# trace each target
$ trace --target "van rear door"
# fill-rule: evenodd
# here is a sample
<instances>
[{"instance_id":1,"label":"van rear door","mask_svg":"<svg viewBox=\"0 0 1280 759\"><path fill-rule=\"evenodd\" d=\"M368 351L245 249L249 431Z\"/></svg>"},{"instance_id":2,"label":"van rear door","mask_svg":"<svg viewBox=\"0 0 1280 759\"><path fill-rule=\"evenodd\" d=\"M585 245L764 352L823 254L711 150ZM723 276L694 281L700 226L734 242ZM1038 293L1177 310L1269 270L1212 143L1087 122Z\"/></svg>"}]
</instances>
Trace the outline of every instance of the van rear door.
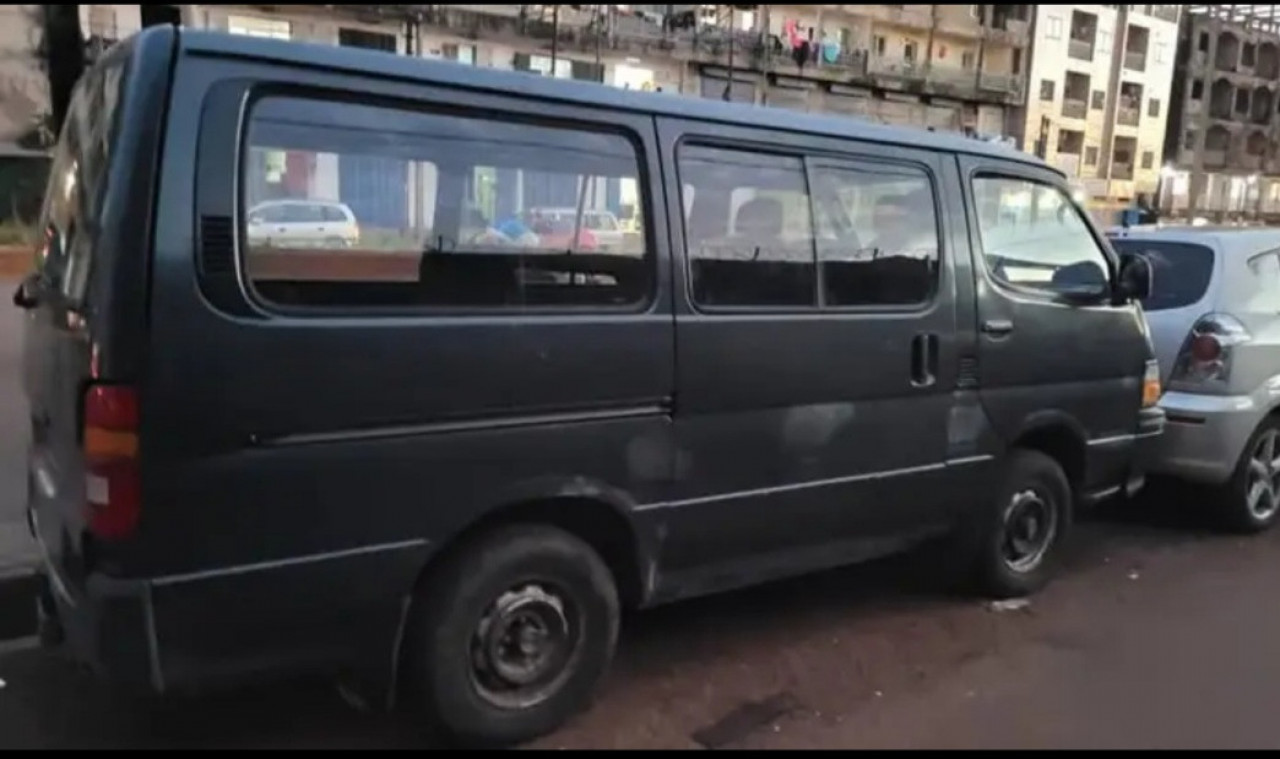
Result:
<instances>
[{"instance_id":1,"label":"van rear door","mask_svg":"<svg viewBox=\"0 0 1280 759\"><path fill-rule=\"evenodd\" d=\"M52 162L40 221L36 268L14 296L15 304L25 309L23 382L30 409L28 512L34 532L59 580L76 581L85 570L86 533L107 537L121 534L137 518L137 467L127 462L136 457L136 400L131 387L110 384L136 372L136 355L126 362L121 347L127 321L144 312L146 292L144 277L148 218L130 201L134 171L150 171L148 160L120 171L119 144L122 130L119 117L134 43L123 43L87 72L77 84ZM132 216L128 240L128 262L120 255L121 219ZM131 285L123 288L119 285L127 270ZM113 502L127 511L104 509ZM98 457L87 463L86 453Z\"/></svg>"}]
</instances>

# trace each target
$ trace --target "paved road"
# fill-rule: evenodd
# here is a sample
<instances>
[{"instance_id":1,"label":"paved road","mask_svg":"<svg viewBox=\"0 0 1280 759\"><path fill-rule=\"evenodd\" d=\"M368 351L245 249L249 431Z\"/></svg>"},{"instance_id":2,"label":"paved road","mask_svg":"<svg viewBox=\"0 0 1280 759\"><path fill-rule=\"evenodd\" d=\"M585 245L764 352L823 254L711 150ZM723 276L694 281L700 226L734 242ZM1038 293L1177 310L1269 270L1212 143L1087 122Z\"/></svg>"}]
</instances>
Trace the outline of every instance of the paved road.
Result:
<instances>
[{"instance_id":1,"label":"paved road","mask_svg":"<svg viewBox=\"0 0 1280 759\"><path fill-rule=\"evenodd\" d=\"M899 561L831 573L642 614L628 621L618 665L596 708L539 747L674 748L1050 748L1280 748L1280 605L1274 601L1280 533L1251 540L1216 536L1196 529L1194 511L1150 499L1137 510L1113 512L1080 528L1066 576L1022 610L994 611L979 602L933 595L913 581L910 565ZM407 748L429 745L414 729L391 718L351 713L325 685L293 684L156 708L119 700L65 664L34 650L0 655L0 748L39 747Z\"/></svg>"},{"instance_id":2,"label":"paved road","mask_svg":"<svg viewBox=\"0 0 1280 759\"><path fill-rule=\"evenodd\" d=\"M0 277L0 576L12 566L29 564L35 557L34 547L29 539L23 516L25 505L25 475L28 420L25 400L21 387L21 342L22 312L11 305L9 296L17 285L16 281Z\"/></svg>"}]
</instances>

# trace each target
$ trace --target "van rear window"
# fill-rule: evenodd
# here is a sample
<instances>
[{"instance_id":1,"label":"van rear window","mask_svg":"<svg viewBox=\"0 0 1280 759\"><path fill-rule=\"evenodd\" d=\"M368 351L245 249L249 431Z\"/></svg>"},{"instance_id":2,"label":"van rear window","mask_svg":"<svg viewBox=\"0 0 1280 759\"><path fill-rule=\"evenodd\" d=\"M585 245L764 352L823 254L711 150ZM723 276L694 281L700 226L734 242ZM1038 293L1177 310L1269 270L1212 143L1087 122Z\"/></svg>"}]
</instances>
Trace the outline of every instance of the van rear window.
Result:
<instances>
[{"instance_id":1,"label":"van rear window","mask_svg":"<svg viewBox=\"0 0 1280 759\"><path fill-rule=\"evenodd\" d=\"M645 202L636 146L623 134L581 128L523 123L476 115L440 114L361 104L268 96L253 108L243 160L242 247L247 277L260 298L283 306L361 308L440 307L494 309L586 307L633 307L651 298L654 266L643 227L625 230L616 222L624 209L643 208Z\"/></svg>"},{"instance_id":2,"label":"van rear window","mask_svg":"<svg viewBox=\"0 0 1280 759\"><path fill-rule=\"evenodd\" d=\"M1205 294L1211 280L1214 263L1214 252L1204 245L1166 241L1125 238L1112 238L1111 243L1118 252L1145 255L1152 265L1153 278L1151 295L1142 303L1147 312L1180 308L1196 304Z\"/></svg>"},{"instance_id":3,"label":"van rear window","mask_svg":"<svg viewBox=\"0 0 1280 759\"><path fill-rule=\"evenodd\" d=\"M44 199L40 228L57 236L59 255L50 255L50 248L43 248L37 264L46 282L74 303L82 303L86 293L92 255L95 245L92 237L106 189L111 150L114 140L115 118L127 61L123 56L111 56L87 71L74 89L66 120L55 149Z\"/></svg>"}]
</instances>

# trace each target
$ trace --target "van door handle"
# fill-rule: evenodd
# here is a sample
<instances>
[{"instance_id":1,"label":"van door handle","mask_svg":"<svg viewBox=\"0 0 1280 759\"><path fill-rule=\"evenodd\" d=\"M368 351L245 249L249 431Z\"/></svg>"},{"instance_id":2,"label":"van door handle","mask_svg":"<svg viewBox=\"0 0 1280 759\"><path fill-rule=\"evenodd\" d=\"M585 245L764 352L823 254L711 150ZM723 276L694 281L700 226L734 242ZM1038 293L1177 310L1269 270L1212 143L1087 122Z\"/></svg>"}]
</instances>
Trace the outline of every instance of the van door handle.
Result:
<instances>
[{"instance_id":1,"label":"van door handle","mask_svg":"<svg viewBox=\"0 0 1280 759\"><path fill-rule=\"evenodd\" d=\"M995 336L1005 336L1013 332L1014 326L1011 321L1002 319L996 320L988 320L983 322L981 329L984 334Z\"/></svg>"},{"instance_id":2,"label":"van door handle","mask_svg":"<svg viewBox=\"0 0 1280 759\"><path fill-rule=\"evenodd\" d=\"M932 386L936 381L936 374L938 346L938 339L936 335L930 334L918 334L912 339L911 362L911 381L913 386L921 388Z\"/></svg>"}]
</instances>

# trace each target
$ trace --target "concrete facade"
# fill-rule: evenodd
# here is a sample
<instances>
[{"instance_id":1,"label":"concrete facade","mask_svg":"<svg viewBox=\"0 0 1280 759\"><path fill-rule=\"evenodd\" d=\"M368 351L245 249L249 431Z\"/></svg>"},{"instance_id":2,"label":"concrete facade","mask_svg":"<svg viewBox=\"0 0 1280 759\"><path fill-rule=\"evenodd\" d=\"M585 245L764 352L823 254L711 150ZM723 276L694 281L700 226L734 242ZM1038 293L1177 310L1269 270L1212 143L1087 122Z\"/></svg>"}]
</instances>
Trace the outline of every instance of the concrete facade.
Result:
<instances>
[{"instance_id":1,"label":"concrete facade","mask_svg":"<svg viewBox=\"0 0 1280 759\"><path fill-rule=\"evenodd\" d=\"M1038 5L1033 32L1031 71L1024 117L1019 126L1019 141L1024 150L1038 154L1078 180L1095 211L1105 212L1121 207L1144 195L1153 203L1160 184L1162 158L1176 52L1180 6Z\"/></svg>"}]
</instances>

